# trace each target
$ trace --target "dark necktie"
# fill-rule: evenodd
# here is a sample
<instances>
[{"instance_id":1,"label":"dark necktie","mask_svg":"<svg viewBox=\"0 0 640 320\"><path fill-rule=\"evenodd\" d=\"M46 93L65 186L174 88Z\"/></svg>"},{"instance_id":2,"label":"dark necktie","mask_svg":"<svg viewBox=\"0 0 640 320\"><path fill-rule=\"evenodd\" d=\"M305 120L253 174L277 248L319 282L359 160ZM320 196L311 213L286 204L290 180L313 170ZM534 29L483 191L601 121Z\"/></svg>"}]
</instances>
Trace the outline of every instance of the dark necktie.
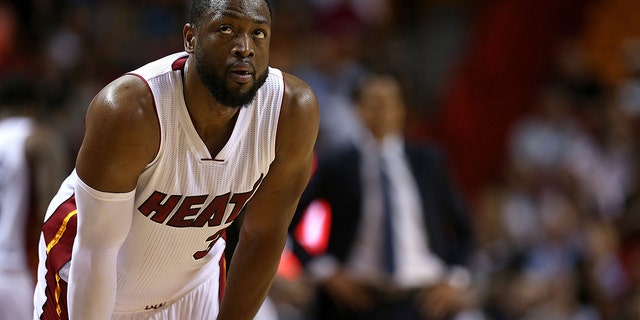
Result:
<instances>
[{"instance_id":1,"label":"dark necktie","mask_svg":"<svg viewBox=\"0 0 640 320\"><path fill-rule=\"evenodd\" d=\"M380 158L379 164L381 185L383 209L382 225L383 233L382 255L384 271L385 271L389 274L393 274L396 266L395 264L394 241L392 221L391 187L389 177L386 171L384 160Z\"/></svg>"}]
</instances>

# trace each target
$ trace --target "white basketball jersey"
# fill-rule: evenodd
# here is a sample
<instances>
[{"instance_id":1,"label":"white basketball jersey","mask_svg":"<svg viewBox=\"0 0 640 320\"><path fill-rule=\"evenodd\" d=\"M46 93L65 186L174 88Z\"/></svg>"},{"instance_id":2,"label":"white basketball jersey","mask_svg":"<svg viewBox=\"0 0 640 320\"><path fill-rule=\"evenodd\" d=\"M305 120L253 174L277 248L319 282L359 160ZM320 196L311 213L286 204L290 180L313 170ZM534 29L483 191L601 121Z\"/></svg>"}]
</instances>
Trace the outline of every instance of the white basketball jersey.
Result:
<instances>
[{"instance_id":1,"label":"white basketball jersey","mask_svg":"<svg viewBox=\"0 0 640 320\"><path fill-rule=\"evenodd\" d=\"M30 118L22 117L11 117L0 120L0 271L14 271L27 269L27 259L25 246L27 222L29 214L30 196L30 178L28 163L26 156L25 145L27 138L32 134L33 122Z\"/></svg>"},{"instance_id":2,"label":"white basketball jersey","mask_svg":"<svg viewBox=\"0 0 640 320\"><path fill-rule=\"evenodd\" d=\"M199 136L191 120L184 101L182 75L187 53L177 53L148 64L130 73L145 80L153 94L161 132L161 141L157 156L144 170L138 181L131 230L119 253L117 268L117 295L113 314L135 312L159 308L182 296L216 274L224 275L223 255L225 246L224 229L230 225L256 191L274 159L276 134L284 90L283 73L271 67L266 82L258 91L253 103L240 109L234 129L227 143L217 155L212 155ZM61 190L48 210L47 219L63 206L68 213L70 209L62 204L72 197L72 192ZM74 186L75 172L63 185L63 189ZM51 248L44 226L44 244ZM64 216L64 212L59 219L65 225ZM52 235L60 234L59 230L48 233ZM57 236L58 241L64 241L64 236Z\"/></svg>"}]
</instances>

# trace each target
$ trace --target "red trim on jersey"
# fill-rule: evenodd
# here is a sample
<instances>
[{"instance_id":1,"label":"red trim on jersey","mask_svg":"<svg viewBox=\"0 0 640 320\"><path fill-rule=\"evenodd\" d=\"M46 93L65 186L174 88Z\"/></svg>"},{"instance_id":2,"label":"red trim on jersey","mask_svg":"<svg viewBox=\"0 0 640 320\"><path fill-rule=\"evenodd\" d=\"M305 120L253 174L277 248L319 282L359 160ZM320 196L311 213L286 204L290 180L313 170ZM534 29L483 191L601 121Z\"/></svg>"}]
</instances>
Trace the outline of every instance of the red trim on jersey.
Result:
<instances>
[{"instance_id":1,"label":"red trim on jersey","mask_svg":"<svg viewBox=\"0 0 640 320\"><path fill-rule=\"evenodd\" d=\"M71 196L58 207L47 221L43 224L42 231L45 243L47 246L47 257L45 262L45 266L47 271L45 275L46 284L45 293L47 299L45 303L42 307L43 313L40 319L68 319L67 304L67 283L59 277L59 271L65 263L71 259L73 243L77 232L77 221L75 196Z\"/></svg>"},{"instance_id":2,"label":"red trim on jersey","mask_svg":"<svg viewBox=\"0 0 640 320\"><path fill-rule=\"evenodd\" d=\"M179 58L173 62L172 66L172 70L176 71L181 70L183 70L184 66L185 66L188 56L184 56L184 57Z\"/></svg>"},{"instance_id":3,"label":"red trim on jersey","mask_svg":"<svg viewBox=\"0 0 640 320\"><path fill-rule=\"evenodd\" d=\"M219 265L220 270L219 275L219 295L218 299L219 307L221 304L226 287L227 267L226 260L224 252L220 258ZM227 234L226 230L227 229L223 230L221 234L221 238L224 239L225 243L227 242Z\"/></svg>"}]
</instances>

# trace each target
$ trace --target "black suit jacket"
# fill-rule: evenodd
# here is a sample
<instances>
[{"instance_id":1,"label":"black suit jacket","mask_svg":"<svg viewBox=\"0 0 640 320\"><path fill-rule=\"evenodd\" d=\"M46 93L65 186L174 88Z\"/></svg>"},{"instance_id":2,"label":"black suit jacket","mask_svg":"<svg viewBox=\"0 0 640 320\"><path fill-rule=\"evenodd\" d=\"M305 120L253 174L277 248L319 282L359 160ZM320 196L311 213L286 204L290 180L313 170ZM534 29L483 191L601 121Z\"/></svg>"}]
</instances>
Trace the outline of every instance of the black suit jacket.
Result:
<instances>
[{"instance_id":1,"label":"black suit jacket","mask_svg":"<svg viewBox=\"0 0 640 320\"><path fill-rule=\"evenodd\" d=\"M423 211L423 219L428 234L429 248L448 265L466 265L472 251L472 233L466 206L449 175L442 154L434 147L405 145L406 156L418 187ZM313 200L323 198L330 204L332 211L327 253L333 255L341 262L345 262L353 245L362 213L362 190L360 174L361 156L359 151L353 146L327 157L318 159L317 168L302 196L289 231L294 231L301 220L304 211ZM313 257L293 238L293 251L303 264L307 263Z\"/></svg>"}]
</instances>

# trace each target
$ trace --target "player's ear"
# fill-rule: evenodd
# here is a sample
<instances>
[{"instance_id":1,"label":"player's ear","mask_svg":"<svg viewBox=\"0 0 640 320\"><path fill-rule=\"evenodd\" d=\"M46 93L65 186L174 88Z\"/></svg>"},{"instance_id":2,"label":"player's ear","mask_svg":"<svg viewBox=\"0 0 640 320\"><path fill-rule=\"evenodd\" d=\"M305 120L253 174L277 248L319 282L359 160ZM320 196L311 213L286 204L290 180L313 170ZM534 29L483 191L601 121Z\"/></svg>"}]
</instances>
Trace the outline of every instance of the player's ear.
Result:
<instances>
[{"instance_id":1,"label":"player's ear","mask_svg":"<svg viewBox=\"0 0 640 320\"><path fill-rule=\"evenodd\" d=\"M191 53L193 52L195 44L195 26L190 23L186 23L183 29L183 33L184 49L186 52Z\"/></svg>"}]
</instances>

